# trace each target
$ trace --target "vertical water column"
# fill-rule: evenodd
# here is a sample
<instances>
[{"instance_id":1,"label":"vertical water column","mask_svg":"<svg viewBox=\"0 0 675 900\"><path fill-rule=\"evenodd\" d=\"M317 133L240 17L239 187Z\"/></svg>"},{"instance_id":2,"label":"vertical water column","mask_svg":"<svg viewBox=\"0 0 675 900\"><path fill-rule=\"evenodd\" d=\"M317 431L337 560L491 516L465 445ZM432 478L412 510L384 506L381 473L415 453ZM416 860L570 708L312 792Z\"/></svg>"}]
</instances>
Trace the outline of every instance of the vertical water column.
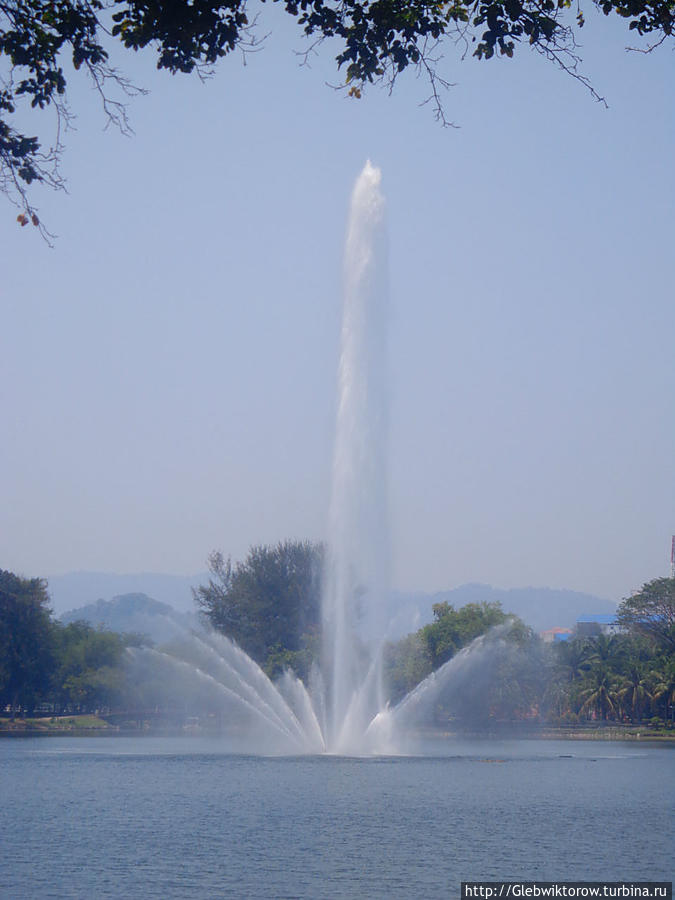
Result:
<instances>
[{"instance_id":1,"label":"vertical water column","mask_svg":"<svg viewBox=\"0 0 675 900\"><path fill-rule=\"evenodd\" d=\"M329 559L323 603L324 633L324 656L329 692L327 746L336 753L357 750L368 724L381 705L379 663L369 660L355 633L360 610L367 604L371 609L381 607L387 587L388 557L386 436L387 432L387 276L384 201L380 188L381 172L368 161L353 188L345 249L343 314L338 381L338 398L331 502L329 516Z\"/></svg>"}]
</instances>

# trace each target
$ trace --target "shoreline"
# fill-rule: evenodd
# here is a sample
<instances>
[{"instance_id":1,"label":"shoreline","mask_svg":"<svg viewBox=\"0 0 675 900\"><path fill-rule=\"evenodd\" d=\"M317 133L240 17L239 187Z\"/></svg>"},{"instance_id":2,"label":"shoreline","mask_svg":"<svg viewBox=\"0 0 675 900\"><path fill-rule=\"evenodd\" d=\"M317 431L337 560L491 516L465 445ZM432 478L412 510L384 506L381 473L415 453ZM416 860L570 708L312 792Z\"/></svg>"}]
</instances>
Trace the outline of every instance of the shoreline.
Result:
<instances>
[{"instance_id":1,"label":"shoreline","mask_svg":"<svg viewBox=\"0 0 675 900\"><path fill-rule=\"evenodd\" d=\"M584 725L564 725L509 723L501 723L490 728L478 730L452 730L441 727L420 730L417 736L431 739L512 740L625 741L635 741L664 744L675 743L675 729L645 725L592 724ZM0 718L0 738L43 737L192 737L196 736L215 737L226 734L223 730L190 725L144 726L128 728L110 724L103 719L92 715L18 719Z\"/></svg>"}]
</instances>

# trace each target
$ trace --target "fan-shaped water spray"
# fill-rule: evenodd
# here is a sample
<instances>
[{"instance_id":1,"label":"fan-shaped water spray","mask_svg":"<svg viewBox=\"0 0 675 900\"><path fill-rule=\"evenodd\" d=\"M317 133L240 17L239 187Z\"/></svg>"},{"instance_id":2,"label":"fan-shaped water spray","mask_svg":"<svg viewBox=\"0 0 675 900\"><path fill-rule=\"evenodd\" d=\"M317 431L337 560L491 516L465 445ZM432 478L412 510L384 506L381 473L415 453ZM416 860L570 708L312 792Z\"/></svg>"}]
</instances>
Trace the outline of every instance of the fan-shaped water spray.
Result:
<instances>
[{"instance_id":1,"label":"fan-shaped water spray","mask_svg":"<svg viewBox=\"0 0 675 900\"><path fill-rule=\"evenodd\" d=\"M367 162L353 189L345 247L343 311L327 561L323 589L323 653L321 666L313 669L307 685L288 671L275 685L248 655L223 635L189 635L173 652L184 659L155 652L153 658L182 676L192 667L193 677L216 698L225 718L236 723L251 752L306 753L327 752L353 754L398 752L402 733L432 716L435 703L448 686L470 676L489 639L480 638L419 685L393 709L385 704L382 682L382 645L367 650L357 638L358 610L368 606L370 622L377 621L388 588L387 443L387 271L384 208L380 171ZM386 623L380 619L380 634L384 635Z\"/></svg>"}]
</instances>

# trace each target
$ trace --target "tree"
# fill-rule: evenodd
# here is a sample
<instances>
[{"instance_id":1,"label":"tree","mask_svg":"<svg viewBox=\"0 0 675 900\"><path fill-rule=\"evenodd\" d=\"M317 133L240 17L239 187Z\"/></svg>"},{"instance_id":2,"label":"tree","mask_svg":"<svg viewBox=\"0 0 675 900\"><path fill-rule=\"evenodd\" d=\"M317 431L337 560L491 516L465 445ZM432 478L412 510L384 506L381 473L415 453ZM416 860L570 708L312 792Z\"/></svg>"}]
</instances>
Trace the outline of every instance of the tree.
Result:
<instances>
[{"instance_id":1,"label":"tree","mask_svg":"<svg viewBox=\"0 0 675 900\"><path fill-rule=\"evenodd\" d=\"M609 718L618 718L618 697L613 676L605 666L597 665L593 670L587 686L580 692L579 697L582 702L579 710L581 714L598 713L604 722Z\"/></svg>"},{"instance_id":2,"label":"tree","mask_svg":"<svg viewBox=\"0 0 675 900\"><path fill-rule=\"evenodd\" d=\"M436 721L444 720L450 715L475 724L488 722L493 716L520 718L530 716L539 705L542 688L541 668L542 662L538 640L521 620L504 612L499 602L470 603L458 609L448 602L434 604L432 608L435 621L396 642L385 645L383 658L384 666L383 674L391 702L395 704L431 673L442 666L476 638L487 633L496 626L506 626L496 634L488 655L482 658L479 678L474 674L462 684L462 691L445 691L437 696Z\"/></svg>"},{"instance_id":3,"label":"tree","mask_svg":"<svg viewBox=\"0 0 675 900\"><path fill-rule=\"evenodd\" d=\"M650 689L650 685L642 666L638 663L633 663L624 677L623 686L619 691L618 695L624 705L624 709L633 722L640 722L646 705L654 698Z\"/></svg>"},{"instance_id":4,"label":"tree","mask_svg":"<svg viewBox=\"0 0 675 900\"><path fill-rule=\"evenodd\" d=\"M50 703L56 713L65 706L83 712L120 702L127 687L123 664L125 647L138 645L144 641L139 635L117 633L92 626L83 620L66 625L52 619L46 582L40 578L24 579L10 572L0 570L0 710L10 705L13 717L20 711L30 711L39 703Z\"/></svg>"},{"instance_id":5,"label":"tree","mask_svg":"<svg viewBox=\"0 0 675 900\"><path fill-rule=\"evenodd\" d=\"M111 706L118 700L125 685L121 665L125 646L138 641L135 636L127 637L114 632L94 628L85 621L77 621L66 626L57 623L54 630L54 651L55 665L51 680L52 686L50 698L57 708L69 706L81 712L88 712L102 706Z\"/></svg>"},{"instance_id":6,"label":"tree","mask_svg":"<svg viewBox=\"0 0 675 900\"><path fill-rule=\"evenodd\" d=\"M19 223L41 226L26 190L33 181L63 187L58 165L61 152L60 128L69 121L64 66L68 56L75 70L86 71L101 96L105 114L123 130L128 130L123 96L139 91L109 63L111 38L134 52L152 46L157 54L157 67L173 73L202 72L236 49L246 50L260 44L245 0L174 0L170 3L145 0L3 0L0 4L0 51L5 63L0 89L0 187L20 209ZM446 124L438 89L445 84L436 69L436 46L446 37L481 59L513 55L518 46L525 43L594 90L577 70L576 31L584 25L583 9L569 0L321 0L278 0L309 41L307 55L324 39L332 39L337 47L336 64L343 74L342 87L357 98L370 83L393 85L398 75L411 66L427 76L437 117ZM616 14L627 21L628 29L653 40L648 50L674 36L675 0L591 0L605 15ZM52 146L45 151L39 138L19 132L14 118L27 102L34 109L52 108L57 116L57 132ZM112 84L121 89L121 100L109 95Z\"/></svg>"},{"instance_id":7,"label":"tree","mask_svg":"<svg viewBox=\"0 0 675 900\"><path fill-rule=\"evenodd\" d=\"M557 657L558 663L568 682L574 682L582 678L589 668L592 654L592 647L589 641L577 639L562 641L552 646Z\"/></svg>"},{"instance_id":8,"label":"tree","mask_svg":"<svg viewBox=\"0 0 675 900\"><path fill-rule=\"evenodd\" d=\"M423 627L420 633L427 647L433 670L451 658L457 651L494 626L503 624L511 618L503 611L499 602L490 602L482 601L478 603L469 603L457 610L448 602L434 604L432 608L435 621L431 624Z\"/></svg>"},{"instance_id":9,"label":"tree","mask_svg":"<svg viewBox=\"0 0 675 900\"><path fill-rule=\"evenodd\" d=\"M656 672L655 677L656 683L654 689L653 698L657 704L663 703L664 720L675 721L675 660L671 657L664 665L662 670Z\"/></svg>"},{"instance_id":10,"label":"tree","mask_svg":"<svg viewBox=\"0 0 675 900\"><path fill-rule=\"evenodd\" d=\"M531 634L525 642L521 639L504 647L489 689L488 702L496 718L511 721L538 718L547 699L547 687L551 680L550 664L551 660L546 647L539 638Z\"/></svg>"},{"instance_id":11,"label":"tree","mask_svg":"<svg viewBox=\"0 0 675 900\"><path fill-rule=\"evenodd\" d=\"M396 704L419 683L432 672L432 662L429 648L420 631L405 636L395 643L389 643L384 646L383 661L384 674L389 693L391 703Z\"/></svg>"},{"instance_id":12,"label":"tree","mask_svg":"<svg viewBox=\"0 0 675 900\"><path fill-rule=\"evenodd\" d=\"M320 623L320 600L324 555L324 546L307 542L287 541L274 546L255 546L250 549L246 559L233 565L229 558L226 562L220 552L213 552L209 558L210 579L208 584L193 590L193 596L203 615L212 627L230 637L261 665L277 669L281 658L293 664L293 656L285 656L286 652L305 654L315 643L312 638Z\"/></svg>"},{"instance_id":13,"label":"tree","mask_svg":"<svg viewBox=\"0 0 675 900\"><path fill-rule=\"evenodd\" d=\"M46 581L38 578L23 579L8 571L0 570L0 709L10 704L13 716L22 708L31 709L48 688L52 661L52 629Z\"/></svg>"},{"instance_id":14,"label":"tree","mask_svg":"<svg viewBox=\"0 0 675 900\"><path fill-rule=\"evenodd\" d=\"M636 593L621 602L617 611L617 623L630 633L645 636L671 654L675 649L675 578L660 578L648 582Z\"/></svg>"}]
</instances>

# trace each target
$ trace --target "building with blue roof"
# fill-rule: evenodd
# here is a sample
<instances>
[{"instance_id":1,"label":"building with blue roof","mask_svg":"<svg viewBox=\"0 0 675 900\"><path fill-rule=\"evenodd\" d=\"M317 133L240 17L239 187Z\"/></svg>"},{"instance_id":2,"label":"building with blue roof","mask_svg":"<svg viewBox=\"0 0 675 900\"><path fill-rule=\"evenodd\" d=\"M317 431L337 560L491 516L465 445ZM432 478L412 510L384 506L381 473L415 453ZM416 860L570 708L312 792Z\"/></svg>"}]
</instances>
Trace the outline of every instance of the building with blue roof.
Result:
<instances>
[{"instance_id":1,"label":"building with blue roof","mask_svg":"<svg viewBox=\"0 0 675 900\"><path fill-rule=\"evenodd\" d=\"M576 623L576 634L580 637L596 637L602 634L609 635L620 633L622 629L616 619L616 614L593 614L578 616Z\"/></svg>"}]
</instances>

